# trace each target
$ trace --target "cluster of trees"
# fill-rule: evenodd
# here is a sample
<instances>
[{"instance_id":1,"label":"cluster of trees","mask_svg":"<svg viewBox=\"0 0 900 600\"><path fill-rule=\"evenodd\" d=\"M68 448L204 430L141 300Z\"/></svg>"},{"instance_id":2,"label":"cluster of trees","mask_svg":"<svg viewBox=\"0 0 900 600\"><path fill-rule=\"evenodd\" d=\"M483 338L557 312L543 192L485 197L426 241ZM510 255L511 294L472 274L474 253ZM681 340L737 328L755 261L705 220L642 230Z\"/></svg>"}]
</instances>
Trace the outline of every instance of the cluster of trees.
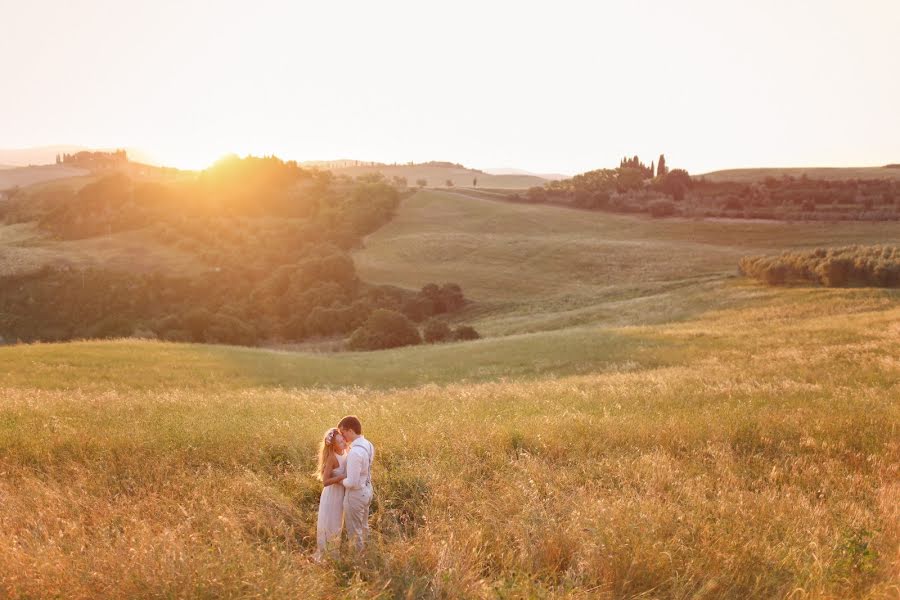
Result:
<instances>
[{"instance_id":1,"label":"cluster of trees","mask_svg":"<svg viewBox=\"0 0 900 600\"><path fill-rule=\"evenodd\" d=\"M633 169L641 173L643 179L652 179L655 175L655 165L651 160L651 164L649 167L640 161L639 157L635 155L631 158L625 157L620 161L619 169ZM663 154L660 157L660 175L665 175L665 160Z\"/></svg>"},{"instance_id":2,"label":"cluster of trees","mask_svg":"<svg viewBox=\"0 0 900 600\"><path fill-rule=\"evenodd\" d=\"M174 271L128 272L66 266L0 278L0 337L27 341L143 335L168 340L251 345L271 341L291 342L319 336L348 336L365 325L376 310L391 310L416 324L460 309L466 302L461 287L453 283L425 285L419 292L366 284L359 279L349 251L360 244L361 238L390 220L401 198L396 188L384 182L353 181L310 170L272 158L228 158L193 179L166 184L136 181L122 174L110 175L75 191L65 187L40 189L19 194L0 206L0 216L7 221L36 221L40 227L60 239L79 239L139 230L165 246L192 258L190 267Z\"/></svg>"},{"instance_id":3,"label":"cluster of trees","mask_svg":"<svg viewBox=\"0 0 900 600\"><path fill-rule=\"evenodd\" d=\"M771 285L779 285L793 283L813 283L829 287L856 286L889 287L900 287L900 247L875 245L871 246L850 246L815 250L807 252L786 252L779 256L752 256L742 258L739 263L739 273Z\"/></svg>"},{"instance_id":4,"label":"cluster of trees","mask_svg":"<svg viewBox=\"0 0 900 600\"><path fill-rule=\"evenodd\" d=\"M464 325L452 328L446 322L436 319L431 319L424 324L421 332L415 323L406 315L397 311L386 309L378 309L373 311L361 327L355 330L348 341L348 350L375 350L427 343L438 343L454 341L465 341L478 339L481 337L473 327Z\"/></svg>"},{"instance_id":5,"label":"cluster of trees","mask_svg":"<svg viewBox=\"0 0 900 600\"><path fill-rule=\"evenodd\" d=\"M350 348L377 349L422 342L417 325L424 322L427 342L472 339L465 327L433 340L427 334L435 317L458 310L465 302L458 284L428 285L417 293L387 286L370 286L357 279L350 256L332 249L330 253L318 250L294 265L285 265L271 273L233 268L207 272L191 277L167 275L158 272L135 273L98 269L44 268L36 272L0 277L0 336L6 340L44 341L135 336L186 342L256 345L263 342L294 342L314 337L351 336ZM384 326L379 311L396 315L404 327ZM417 335L403 338L403 331L412 328Z\"/></svg>"},{"instance_id":6,"label":"cluster of trees","mask_svg":"<svg viewBox=\"0 0 900 600\"><path fill-rule=\"evenodd\" d=\"M409 166L426 167L450 168L454 169L469 170L479 173L483 172L476 169L469 169L462 164L445 161L427 161L429 162L417 163L408 163Z\"/></svg>"},{"instance_id":7,"label":"cluster of trees","mask_svg":"<svg viewBox=\"0 0 900 600\"><path fill-rule=\"evenodd\" d=\"M618 168L593 170L568 179L550 182L544 185L530 188L523 197L515 194L510 198L515 201L562 204L579 208L623 212L650 212L656 216L674 214L674 205L665 205L660 202L681 202L693 183L687 171L680 169L670 170L666 165L665 156L661 154L657 162L647 166L637 156L622 159ZM655 212L650 210L651 204L656 206Z\"/></svg>"},{"instance_id":8,"label":"cluster of trees","mask_svg":"<svg viewBox=\"0 0 900 600\"><path fill-rule=\"evenodd\" d=\"M38 221L40 226L60 239L79 239L145 228L150 226L182 224L188 221L196 223L198 231L203 231L211 220L222 219L265 221L275 219L290 219L299 231L323 230L318 238L325 237L343 248L381 226L391 218L400 200L399 190L383 181L335 179L330 172L303 169L294 162L283 162L276 158L230 157L220 161L195 178L165 183L136 180L123 173L113 173L74 191L70 186L52 186L31 192L20 191L0 207L0 217L7 222Z\"/></svg>"},{"instance_id":9,"label":"cluster of trees","mask_svg":"<svg viewBox=\"0 0 900 600\"><path fill-rule=\"evenodd\" d=\"M691 211L700 216L719 216L735 218L758 218L804 220L891 220L900 218L900 191L896 182L890 179L852 180L819 180L806 177L785 176L780 178L768 177L761 182L749 183L707 181L702 178L695 180L689 198Z\"/></svg>"},{"instance_id":10,"label":"cluster of trees","mask_svg":"<svg viewBox=\"0 0 900 600\"><path fill-rule=\"evenodd\" d=\"M390 163L371 161L348 160L319 161L308 161L302 164L305 166L328 169L338 169L354 167L395 167L399 166L416 167L431 167L460 169L483 173L482 171L475 169L469 169L462 164L445 161L431 161L419 163L412 161L401 163L396 162Z\"/></svg>"},{"instance_id":11,"label":"cluster of trees","mask_svg":"<svg viewBox=\"0 0 900 600\"><path fill-rule=\"evenodd\" d=\"M82 151L70 154L66 153L56 155L56 164L63 164L90 169L100 169L117 167L127 163L128 159L127 154L125 150L116 150L111 152L91 151Z\"/></svg>"},{"instance_id":12,"label":"cluster of trees","mask_svg":"<svg viewBox=\"0 0 900 600\"><path fill-rule=\"evenodd\" d=\"M637 156L623 158L617 169L600 169L584 173L571 178L531 188L523 195L517 193L508 197L514 201L560 204L577 208L627 213L644 213L657 217L676 216L699 217L755 218L791 220L892 220L900 218L900 193L897 182L890 179L831 181L789 176L779 178L769 177L758 183L717 182L691 177L684 169L669 169L663 154L656 162L646 166Z\"/></svg>"}]
</instances>

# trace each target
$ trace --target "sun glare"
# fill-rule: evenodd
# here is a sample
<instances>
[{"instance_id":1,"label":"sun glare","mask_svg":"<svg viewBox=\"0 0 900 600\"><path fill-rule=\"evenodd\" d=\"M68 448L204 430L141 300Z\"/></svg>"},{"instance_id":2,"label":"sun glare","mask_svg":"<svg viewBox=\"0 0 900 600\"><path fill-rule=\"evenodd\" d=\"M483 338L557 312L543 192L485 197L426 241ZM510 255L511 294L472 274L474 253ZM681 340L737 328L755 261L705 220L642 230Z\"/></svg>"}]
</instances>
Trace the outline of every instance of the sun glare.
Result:
<instances>
[{"instance_id":1,"label":"sun glare","mask_svg":"<svg viewBox=\"0 0 900 600\"><path fill-rule=\"evenodd\" d=\"M234 153L217 148L199 148L192 146L185 145L177 148L163 149L150 151L150 154L159 165L189 170L204 170L223 158Z\"/></svg>"}]
</instances>

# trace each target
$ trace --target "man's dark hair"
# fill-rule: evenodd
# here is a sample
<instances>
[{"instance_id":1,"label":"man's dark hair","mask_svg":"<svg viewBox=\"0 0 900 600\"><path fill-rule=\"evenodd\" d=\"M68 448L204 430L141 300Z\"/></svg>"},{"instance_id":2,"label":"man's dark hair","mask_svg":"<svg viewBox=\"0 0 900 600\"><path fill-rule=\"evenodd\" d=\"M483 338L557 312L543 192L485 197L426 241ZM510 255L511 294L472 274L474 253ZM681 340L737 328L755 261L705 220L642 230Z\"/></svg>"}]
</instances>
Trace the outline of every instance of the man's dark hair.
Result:
<instances>
[{"instance_id":1,"label":"man's dark hair","mask_svg":"<svg viewBox=\"0 0 900 600\"><path fill-rule=\"evenodd\" d=\"M361 435L362 431L361 421L355 416L350 415L343 417L337 426L339 430L349 429L353 431L356 435Z\"/></svg>"}]
</instances>

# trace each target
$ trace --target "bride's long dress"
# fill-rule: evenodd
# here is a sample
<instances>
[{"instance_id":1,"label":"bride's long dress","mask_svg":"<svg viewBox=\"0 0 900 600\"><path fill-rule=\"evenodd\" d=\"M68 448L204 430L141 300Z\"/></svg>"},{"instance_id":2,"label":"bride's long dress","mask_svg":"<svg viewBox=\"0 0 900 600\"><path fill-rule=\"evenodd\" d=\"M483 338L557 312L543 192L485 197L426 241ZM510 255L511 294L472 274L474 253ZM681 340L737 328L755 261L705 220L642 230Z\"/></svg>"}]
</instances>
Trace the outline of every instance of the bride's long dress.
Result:
<instances>
[{"instance_id":1,"label":"bride's long dress","mask_svg":"<svg viewBox=\"0 0 900 600\"><path fill-rule=\"evenodd\" d=\"M336 554L340 543L343 517L344 486L340 483L325 486L321 492L317 528L317 549L315 557L321 560L324 556ZM339 465L332 471L332 476L336 476L346 474L346 455L337 455Z\"/></svg>"}]
</instances>

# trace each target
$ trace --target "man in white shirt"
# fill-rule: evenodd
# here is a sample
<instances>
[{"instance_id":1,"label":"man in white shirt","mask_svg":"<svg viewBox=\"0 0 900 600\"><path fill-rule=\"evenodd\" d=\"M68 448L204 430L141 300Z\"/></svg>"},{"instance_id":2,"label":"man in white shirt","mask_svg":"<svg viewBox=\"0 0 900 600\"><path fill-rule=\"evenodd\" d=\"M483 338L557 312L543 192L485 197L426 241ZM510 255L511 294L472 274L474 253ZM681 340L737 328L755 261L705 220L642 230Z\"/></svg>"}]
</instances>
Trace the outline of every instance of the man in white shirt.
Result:
<instances>
[{"instance_id":1,"label":"man in white shirt","mask_svg":"<svg viewBox=\"0 0 900 600\"><path fill-rule=\"evenodd\" d=\"M374 446L362 436L362 428L359 419L354 416L346 416L340 422L337 427L343 436L351 445L346 464L346 478L342 481L345 491L343 504L344 516L344 523L350 543L358 550L363 550L368 534L368 520L369 508L373 495L371 473L375 452Z\"/></svg>"}]
</instances>

